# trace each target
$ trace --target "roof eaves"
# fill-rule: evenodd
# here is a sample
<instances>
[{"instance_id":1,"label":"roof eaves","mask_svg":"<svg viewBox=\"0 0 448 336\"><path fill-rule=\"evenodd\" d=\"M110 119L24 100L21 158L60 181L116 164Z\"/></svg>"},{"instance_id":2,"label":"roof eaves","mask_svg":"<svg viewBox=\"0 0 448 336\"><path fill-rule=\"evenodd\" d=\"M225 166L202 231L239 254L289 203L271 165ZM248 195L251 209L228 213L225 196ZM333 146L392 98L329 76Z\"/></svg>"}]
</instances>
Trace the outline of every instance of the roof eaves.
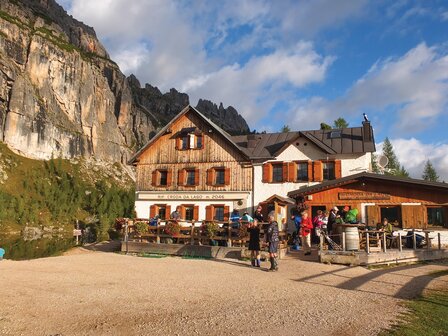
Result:
<instances>
[{"instance_id":1,"label":"roof eaves","mask_svg":"<svg viewBox=\"0 0 448 336\"><path fill-rule=\"evenodd\" d=\"M137 160L138 162L138 158L141 154L143 152L153 143L164 134L166 133L166 132L175 121L187 112L188 112L189 108L193 108L192 107L191 105L188 105L180 112L166 125L154 136L139 150L132 156L130 160L129 159L127 165L133 165Z\"/></svg>"}]
</instances>

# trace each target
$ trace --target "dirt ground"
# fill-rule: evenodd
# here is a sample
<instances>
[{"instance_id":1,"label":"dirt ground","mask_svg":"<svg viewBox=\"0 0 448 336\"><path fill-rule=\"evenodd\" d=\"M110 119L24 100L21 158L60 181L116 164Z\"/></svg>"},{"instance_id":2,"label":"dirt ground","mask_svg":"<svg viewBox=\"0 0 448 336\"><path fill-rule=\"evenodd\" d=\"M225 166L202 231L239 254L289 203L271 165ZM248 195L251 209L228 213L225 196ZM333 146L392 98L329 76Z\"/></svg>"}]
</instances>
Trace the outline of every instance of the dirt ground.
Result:
<instances>
[{"instance_id":1,"label":"dirt ground","mask_svg":"<svg viewBox=\"0 0 448 336\"><path fill-rule=\"evenodd\" d=\"M434 272L447 269L447 264L423 264L374 270L357 267L317 264L299 254L280 261L280 272L271 273L249 267L247 262L171 258L147 258L92 251L78 248L63 256L25 261L0 261L0 335L259 335L374 335L394 321L403 309L399 304L405 299L417 296L424 290L435 290L448 284L448 276L437 277Z\"/></svg>"}]
</instances>

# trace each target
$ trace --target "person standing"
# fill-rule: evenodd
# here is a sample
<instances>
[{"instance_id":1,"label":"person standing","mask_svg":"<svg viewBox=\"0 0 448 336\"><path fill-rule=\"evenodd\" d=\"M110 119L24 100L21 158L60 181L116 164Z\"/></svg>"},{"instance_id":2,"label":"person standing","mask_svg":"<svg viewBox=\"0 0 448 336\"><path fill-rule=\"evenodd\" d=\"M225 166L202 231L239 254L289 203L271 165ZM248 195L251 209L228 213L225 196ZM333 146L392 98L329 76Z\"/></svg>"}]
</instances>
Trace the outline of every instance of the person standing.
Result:
<instances>
[{"instance_id":1,"label":"person standing","mask_svg":"<svg viewBox=\"0 0 448 336\"><path fill-rule=\"evenodd\" d=\"M170 216L170 219L177 221L179 221L181 218L181 213L180 215L181 207L179 206L177 206L175 210L175 211L172 212Z\"/></svg>"},{"instance_id":2,"label":"person standing","mask_svg":"<svg viewBox=\"0 0 448 336\"><path fill-rule=\"evenodd\" d=\"M258 221L259 220L255 219L253 221L249 223L248 231L250 236L249 243L249 249L251 252L251 262L252 266L256 267L260 267L261 265L260 254L260 229L258 225Z\"/></svg>"},{"instance_id":3,"label":"person standing","mask_svg":"<svg viewBox=\"0 0 448 336\"><path fill-rule=\"evenodd\" d=\"M311 253L311 233L313 228L313 224L311 220L308 215L308 211L303 211L302 214L301 232L302 240L302 247L305 252L305 255L310 255Z\"/></svg>"},{"instance_id":4,"label":"person standing","mask_svg":"<svg viewBox=\"0 0 448 336\"><path fill-rule=\"evenodd\" d=\"M277 252L278 252L279 236L278 223L274 219L274 215L272 211L268 216L268 223L269 223L266 234L266 240L268 244L269 254L271 266L267 271L278 271Z\"/></svg>"}]
</instances>

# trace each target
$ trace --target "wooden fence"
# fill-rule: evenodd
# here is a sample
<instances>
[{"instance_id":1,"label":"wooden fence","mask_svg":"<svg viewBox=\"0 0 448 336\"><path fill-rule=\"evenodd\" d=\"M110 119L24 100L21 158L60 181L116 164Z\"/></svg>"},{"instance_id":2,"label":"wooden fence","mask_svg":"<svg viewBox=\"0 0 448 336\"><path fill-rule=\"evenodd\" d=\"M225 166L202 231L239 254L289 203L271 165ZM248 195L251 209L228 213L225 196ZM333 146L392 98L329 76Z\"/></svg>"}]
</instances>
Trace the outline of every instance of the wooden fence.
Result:
<instances>
[{"instance_id":1,"label":"wooden fence","mask_svg":"<svg viewBox=\"0 0 448 336\"><path fill-rule=\"evenodd\" d=\"M125 224L122 229L125 241L130 240L143 242L162 243L170 243L198 245L217 245L231 247L247 247L249 242L249 233L241 228L247 227L248 222L241 221L237 223L219 221L202 221L201 225L197 226L194 222L179 221L180 227L180 233L176 235L171 235L166 233L166 224L173 220L159 221L152 225L150 221L146 219L136 219L134 220L128 220ZM260 247L263 248L267 245L265 242L265 235L268 223L264 222L259 222L260 232ZM279 248L287 246L288 235L286 230L279 230ZM212 222L218 224L218 228L211 237L207 235L204 229L205 225ZM135 222L142 222L147 223L147 233L137 233ZM234 228L236 223L240 228Z\"/></svg>"}]
</instances>

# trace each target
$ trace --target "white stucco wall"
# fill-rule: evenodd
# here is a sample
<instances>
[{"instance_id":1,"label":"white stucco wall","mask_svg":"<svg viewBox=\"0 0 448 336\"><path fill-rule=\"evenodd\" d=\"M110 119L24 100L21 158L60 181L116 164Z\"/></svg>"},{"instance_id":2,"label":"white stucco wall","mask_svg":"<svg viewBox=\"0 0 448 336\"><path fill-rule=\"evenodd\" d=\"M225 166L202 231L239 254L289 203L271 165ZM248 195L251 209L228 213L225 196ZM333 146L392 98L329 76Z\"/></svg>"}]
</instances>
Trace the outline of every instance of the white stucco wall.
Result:
<instances>
[{"instance_id":1,"label":"white stucco wall","mask_svg":"<svg viewBox=\"0 0 448 336\"><path fill-rule=\"evenodd\" d=\"M248 208L251 213L252 203L252 194L248 192L180 192L160 193L160 194L153 192L136 192L135 207L137 218L149 218L151 205L158 204L165 204L171 206L171 212L175 210L177 206L188 204L199 206L199 214L198 212L199 221L205 220L206 216L206 206L211 205L220 205L229 206L230 213L234 208L241 210L239 215L243 215L242 211ZM243 201L241 205L238 204L239 201Z\"/></svg>"},{"instance_id":2,"label":"white stucco wall","mask_svg":"<svg viewBox=\"0 0 448 336\"><path fill-rule=\"evenodd\" d=\"M370 170L371 153L335 155L326 155L323 151L313 144L303 139L300 139L288 147L274 160L270 160L267 162L289 162L299 160L310 160L314 161L321 160L331 160L336 159L341 160L341 171L342 177ZM307 182L295 183L291 182L275 183L263 183L263 164L254 165L254 205L265 200L274 194L286 197L288 192L304 186L314 185L321 182Z\"/></svg>"}]
</instances>

